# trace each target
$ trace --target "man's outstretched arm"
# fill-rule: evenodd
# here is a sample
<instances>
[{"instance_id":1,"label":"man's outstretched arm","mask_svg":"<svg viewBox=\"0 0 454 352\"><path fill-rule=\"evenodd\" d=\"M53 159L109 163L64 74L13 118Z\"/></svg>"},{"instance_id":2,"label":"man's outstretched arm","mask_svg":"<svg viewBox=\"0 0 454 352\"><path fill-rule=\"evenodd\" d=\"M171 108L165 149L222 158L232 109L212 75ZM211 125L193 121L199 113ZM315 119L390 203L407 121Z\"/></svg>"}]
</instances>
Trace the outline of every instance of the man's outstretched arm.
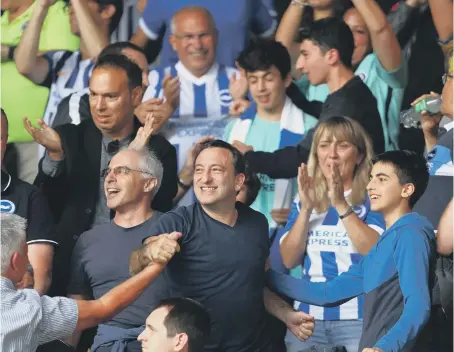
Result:
<instances>
[{"instance_id":1,"label":"man's outstretched arm","mask_svg":"<svg viewBox=\"0 0 454 352\"><path fill-rule=\"evenodd\" d=\"M317 283L283 274L278 273L272 270L268 270L268 286L283 295L296 300L310 304L320 306L331 306L340 304L363 293L363 270L362 261L351 266L349 270L331 281Z\"/></svg>"},{"instance_id":2,"label":"man's outstretched arm","mask_svg":"<svg viewBox=\"0 0 454 352\"><path fill-rule=\"evenodd\" d=\"M165 267L164 265L153 263L136 275L114 288L98 299L90 301L80 300L76 300L79 313L76 330L83 330L95 326L104 321L109 319L117 314L137 299L148 285L162 272Z\"/></svg>"}]
</instances>

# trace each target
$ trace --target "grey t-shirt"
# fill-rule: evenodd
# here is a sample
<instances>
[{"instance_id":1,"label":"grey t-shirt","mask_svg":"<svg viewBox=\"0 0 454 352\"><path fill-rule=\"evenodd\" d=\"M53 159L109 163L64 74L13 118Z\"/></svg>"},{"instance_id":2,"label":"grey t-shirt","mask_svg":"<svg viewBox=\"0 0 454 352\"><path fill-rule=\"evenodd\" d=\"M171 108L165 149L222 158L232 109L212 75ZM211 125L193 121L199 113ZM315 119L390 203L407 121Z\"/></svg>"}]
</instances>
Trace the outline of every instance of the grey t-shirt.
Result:
<instances>
[{"instance_id":1,"label":"grey t-shirt","mask_svg":"<svg viewBox=\"0 0 454 352\"><path fill-rule=\"evenodd\" d=\"M142 224L131 228L124 228L117 225L113 222L97 226L82 234L77 242L72 255L70 281L67 294L81 294L92 295L96 300L113 288L130 278L129 267L129 259L132 252L141 246L142 242L150 227L162 214L154 210L153 216ZM161 275L151 283L136 301L122 311L105 324L129 329L142 326L148 316L161 300L169 296L165 279Z\"/></svg>"}]
</instances>

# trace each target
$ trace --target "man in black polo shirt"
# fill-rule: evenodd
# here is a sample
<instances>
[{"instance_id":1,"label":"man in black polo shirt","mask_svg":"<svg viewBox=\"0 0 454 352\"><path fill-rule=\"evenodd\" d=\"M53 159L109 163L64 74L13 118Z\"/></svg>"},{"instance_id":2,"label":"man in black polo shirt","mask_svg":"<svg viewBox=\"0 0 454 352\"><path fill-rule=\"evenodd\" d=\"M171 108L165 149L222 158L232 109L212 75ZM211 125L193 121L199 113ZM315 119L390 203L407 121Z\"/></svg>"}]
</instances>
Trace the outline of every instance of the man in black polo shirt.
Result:
<instances>
[{"instance_id":1,"label":"man in black polo shirt","mask_svg":"<svg viewBox=\"0 0 454 352\"><path fill-rule=\"evenodd\" d=\"M266 326L265 309L287 324L285 325L301 339L305 339L310 335L313 328L312 317L300 312L296 312L285 302L265 288L265 266L269 253L268 224L264 215L235 200L245 180L245 166L244 159L238 151L227 143L217 140L203 143L195 158L194 189L198 202L186 207L180 207L163 215L144 235L146 244L140 249L134 252L131 258L130 267L133 273L138 272L152 261L159 262L181 249L170 262L165 275L167 279L171 296L182 296L191 298L202 303L209 313L212 323L211 338L204 351L217 352L271 352L280 351L272 342ZM174 239L176 231L182 234L178 244Z\"/></svg>"},{"instance_id":2,"label":"man in black polo shirt","mask_svg":"<svg viewBox=\"0 0 454 352\"><path fill-rule=\"evenodd\" d=\"M11 176L3 168L3 158L6 147L8 136L8 122L5 112L1 108L1 161L2 165L1 176L1 212L14 213L26 219L27 219L27 231L28 255L31 267L25 276L21 287L28 287L30 282L34 281L33 288L42 295L47 291L51 283L52 276L51 273L54 249L57 244L54 238L53 223L53 218L46 200L38 188L25 182Z\"/></svg>"},{"instance_id":3,"label":"man in black polo shirt","mask_svg":"<svg viewBox=\"0 0 454 352\"><path fill-rule=\"evenodd\" d=\"M372 139L375 153L380 153L384 151L385 143L382 125L376 99L361 78L355 76L352 67L352 58L354 47L353 35L350 29L342 19L328 18L314 22L310 32L302 36L301 52L297 64L298 68L307 74L309 81L313 85L327 84L331 92L323 104L315 101L307 102L295 85L291 86L287 92L296 105L301 106L305 112L309 112L317 117L322 121L334 116L347 116L358 121L365 129ZM273 153L254 152L251 147L236 141L232 144L245 155L247 161L254 172L266 174L273 178L292 178L297 176L298 166L307 162L312 141L313 130L307 133L299 145L278 150ZM312 68L308 72L308 67Z\"/></svg>"}]
</instances>

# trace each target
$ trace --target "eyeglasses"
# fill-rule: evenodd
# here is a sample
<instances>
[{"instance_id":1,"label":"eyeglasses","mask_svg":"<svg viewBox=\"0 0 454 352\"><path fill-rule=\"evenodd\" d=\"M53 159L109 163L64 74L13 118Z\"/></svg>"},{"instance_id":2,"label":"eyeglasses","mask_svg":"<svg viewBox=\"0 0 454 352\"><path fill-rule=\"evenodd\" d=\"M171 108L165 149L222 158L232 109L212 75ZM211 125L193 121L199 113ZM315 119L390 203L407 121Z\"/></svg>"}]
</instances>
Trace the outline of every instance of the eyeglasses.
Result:
<instances>
[{"instance_id":1,"label":"eyeglasses","mask_svg":"<svg viewBox=\"0 0 454 352\"><path fill-rule=\"evenodd\" d=\"M137 172L146 174L154 176L152 175L154 174L145 171L132 169L128 167L124 166L116 166L118 167L111 168L109 167L105 169L101 172L101 177L103 178L107 177L113 170L113 172L115 176L122 175L127 175L132 173L133 172Z\"/></svg>"},{"instance_id":2,"label":"eyeglasses","mask_svg":"<svg viewBox=\"0 0 454 352\"><path fill-rule=\"evenodd\" d=\"M453 76L452 74L445 73L442 77L442 81L443 85L445 85L447 81L448 78L451 78L452 80Z\"/></svg>"},{"instance_id":3,"label":"eyeglasses","mask_svg":"<svg viewBox=\"0 0 454 352\"><path fill-rule=\"evenodd\" d=\"M184 34L182 35L178 34L174 34L175 37L183 41L188 42L192 41L197 38L197 39L202 40L212 36L213 33L211 32L203 32L205 33L193 34Z\"/></svg>"}]
</instances>

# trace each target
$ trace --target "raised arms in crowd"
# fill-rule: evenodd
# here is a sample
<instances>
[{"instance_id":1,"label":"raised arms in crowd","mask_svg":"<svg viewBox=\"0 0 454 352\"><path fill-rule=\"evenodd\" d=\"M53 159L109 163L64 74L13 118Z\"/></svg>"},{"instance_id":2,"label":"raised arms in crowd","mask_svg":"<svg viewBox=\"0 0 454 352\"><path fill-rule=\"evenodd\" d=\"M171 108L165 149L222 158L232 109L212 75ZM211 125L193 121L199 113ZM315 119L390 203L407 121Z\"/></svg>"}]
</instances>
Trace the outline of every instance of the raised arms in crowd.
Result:
<instances>
[{"instance_id":1,"label":"raised arms in crowd","mask_svg":"<svg viewBox=\"0 0 454 352\"><path fill-rule=\"evenodd\" d=\"M38 48L42 27L49 9L57 0L38 0L33 10L32 16L23 34L20 42L14 54L16 65L19 72L37 84L42 84L46 79L50 71L48 60L39 55ZM72 0L70 11L74 11L74 15L80 32L81 42L81 52L84 59L88 58L95 59L101 51L108 43L108 28L101 28L90 13L89 6L91 6L87 0ZM109 5L99 11L99 16L104 17L111 17L115 11L114 5Z\"/></svg>"}]
</instances>

